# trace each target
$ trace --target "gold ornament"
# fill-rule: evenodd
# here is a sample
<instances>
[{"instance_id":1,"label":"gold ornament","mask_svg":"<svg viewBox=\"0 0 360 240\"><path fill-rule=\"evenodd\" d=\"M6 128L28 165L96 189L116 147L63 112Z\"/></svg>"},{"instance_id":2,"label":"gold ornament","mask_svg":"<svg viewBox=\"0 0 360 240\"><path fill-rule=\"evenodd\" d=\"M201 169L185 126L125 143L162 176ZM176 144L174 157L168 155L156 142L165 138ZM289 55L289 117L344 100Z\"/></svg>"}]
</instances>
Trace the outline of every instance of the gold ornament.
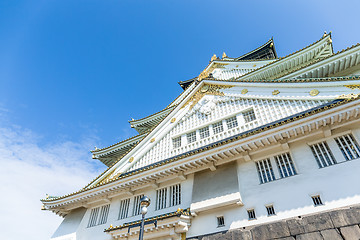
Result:
<instances>
[{"instance_id":1,"label":"gold ornament","mask_svg":"<svg viewBox=\"0 0 360 240\"><path fill-rule=\"evenodd\" d=\"M353 90L356 89L360 89L360 85L344 85L344 86Z\"/></svg>"},{"instance_id":2,"label":"gold ornament","mask_svg":"<svg viewBox=\"0 0 360 240\"><path fill-rule=\"evenodd\" d=\"M223 58L227 58L227 56L225 52L223 52L222 57Z\"/></svg>"},{"instance_id":3,"label":"gold ornament","mask_svg":"<svg viewBox=\"0 0 360 240\"><path fill-rule=\"evenodd\" d=\"M278 90L274 90L272 93L272 95L276 95L280 93L280 91Z\"/></svg>"},{"instance_id":4,"label":"gold ornament","mask_svg":"<svg viewBox=\"0 0 360 240\"><path fill-rule=\"evenodd\" d=\"M245 94L248 93L248 89L243 89L241 92L241 94Z\"/></svg>"},{"instance_id":5,"label":"gold ornament","mask_svg":"<svg viewBox=\"0 0 360 240\"><path fill-rule=\"evenodd\" d=\"M316 89L314 89L310 91L310 95L313 96L317 96L319 93L320 92Z\"/></svg>"},{"instance_id":6,"label":"gold ornament","mask_svg":"<svg viewBox=\"0 0 360 240\"><path fill-rule=\"evenodd\" d=\"M172 118L171 121L171 123L174 123L176 120L176 118Z\"/></svg>"},{"instance_id":7,"label":"gold ornament","mask_svg":"<svg viewBox=\"0 0 360 240\"><path fill-rule=\"evenodd\" d=\"M155 140L155 138L152 138L150 141L152 144Z\"/></svg>"},{"instance_id":8,"label":"gold ornament","mask_svg":"<svg viewBox=\"0 0 360 240\"><path fill-rule=\"evenodd\" d=\"M135 157L130 157L129 162L129 163L133 162L134 158Z\"/></svg>"},{"instance_id":9,"label":"gold ornament","mask_svg":"<svg viewBox=\"0 0 360 240\"><path fill-rule=\"evenodd\" d=\"M205 93L206 92L209 90L209 85L205 85L201 88L201 92Z\"/></svg>"},{"instance_id":10,"label":"gold ornament","mask_svg":"<svg viewBox=\"0 0 360 240\"><path fill-rule=\"evenodd\" d=\"M231 85L215 85L205 84L202 88L195 93L183 106L183 108L187 106L187 105L191 103L190 109L192 109L201 98L205 95L206 95L225 96L226 95L222 92L218 90L223 89L234 87ZM204 88L208 90L204 91L203 90Z\"/></svg>"},{"instance_id":11,"label":"gold ornament","mask_svg":"<svg viewBox=\"0 0 360 240\"><path fill-rule=\"evenodd\" d=\"M211 58L211 61L213 61L217 59L217 57L215 53Z\"/></svg>"}]
</instances>

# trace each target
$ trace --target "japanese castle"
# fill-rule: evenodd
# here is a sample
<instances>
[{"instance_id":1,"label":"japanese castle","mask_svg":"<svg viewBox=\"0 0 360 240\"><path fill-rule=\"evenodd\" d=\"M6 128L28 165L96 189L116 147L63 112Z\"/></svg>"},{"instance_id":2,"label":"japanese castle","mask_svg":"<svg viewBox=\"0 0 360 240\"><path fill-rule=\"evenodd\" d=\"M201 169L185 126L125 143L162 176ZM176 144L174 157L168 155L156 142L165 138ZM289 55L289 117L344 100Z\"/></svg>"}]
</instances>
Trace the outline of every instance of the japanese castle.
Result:
<instances>
[{"instance_id":1,"label":"japanese castle","mask_svg":"<svg viewBox=\"0 0 360 240\"><path fill-rule=\"evenodd\" d=\"M179 83L183 90L181 94L163 110L140 119L130 121L131 127L138 131L137 135L107 147L91 151L93 157L109 167L81 190L63 196L42 198L43 208L65 218L51 238L55 240L102 240L120 239L133 240L139 238L141 214L140 200L144 195L152 199L145 218L144 239L164 240L209 239L360 239L360 43L334 54L331 33L325 33L320 39L308 46L284 57L277 56L273 39L247 54L233 58L223 53L221 57L213 55L209 63L199 76Z\"/></svg>"}]
</instances>

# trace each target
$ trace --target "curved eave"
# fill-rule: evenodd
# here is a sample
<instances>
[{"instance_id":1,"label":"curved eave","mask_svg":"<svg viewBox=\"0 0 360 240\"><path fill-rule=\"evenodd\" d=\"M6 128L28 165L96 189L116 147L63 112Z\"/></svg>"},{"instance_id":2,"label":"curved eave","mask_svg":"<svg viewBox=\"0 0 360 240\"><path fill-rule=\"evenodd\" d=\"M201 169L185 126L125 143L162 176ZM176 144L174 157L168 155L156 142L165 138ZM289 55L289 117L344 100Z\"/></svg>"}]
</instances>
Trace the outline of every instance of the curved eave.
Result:
<instances>
[{"instance_id":1,"label":"curved eave","mask_svg":"<svg viewBox=\"0 0 360 240\"><path fill-rule=\"evenodd\" d=\"M339 106L353 101L358 100L360 95L353 96L355 97L344 99L339 99L308 110L288 117L256 128L236 135L230 137L197 149L195 149L190 151L155 163L132 171L121 174L119 177L105 181L87 188L84 188L76 192L52 199L43 199L41 200L43 204L46 204L54 202L58 203L58 202L71 197L75 195L83 193L87 191L92 191L97 188L104 187L104 186L124 179L131 176L137 175L142 173L167 164L172 163L181 159L205 152L205 151L228 144L233 142L239 140L254 136L263 132L268 131L299 120L304 119L322 112L327 111L334 108Z\"/></svg>"},{"instance_id":2,"label":"curved eave","mask_svg":"<svg viewBox=\"0 0 360 240\"><path fill-rule=\"evenodd\" d=\"M150 129L154 126L158 124L168 113L172 111L175 106L170 106L158 112L146 117L142 118L143 119L133 120L132 120L128 122L132 125L130 126L134 128L139 132L142 133Z\"/></svg>"},{"instance_id":3,"label":"curved eave","mask_svg":"<svg viewBox=\"0 0 360 240\"><path fill-rule=\"evenodd\" d=\"M144 133L132 137L128 139L122 141L112 145L111 146L100 149L97 149L90 152L93 154L93 158L97 159L97 158L106 156L106 155L114 152L120 149L128 146L137 142L141 141L146 135L146 133Z\"/></svg>"}]
</instances>

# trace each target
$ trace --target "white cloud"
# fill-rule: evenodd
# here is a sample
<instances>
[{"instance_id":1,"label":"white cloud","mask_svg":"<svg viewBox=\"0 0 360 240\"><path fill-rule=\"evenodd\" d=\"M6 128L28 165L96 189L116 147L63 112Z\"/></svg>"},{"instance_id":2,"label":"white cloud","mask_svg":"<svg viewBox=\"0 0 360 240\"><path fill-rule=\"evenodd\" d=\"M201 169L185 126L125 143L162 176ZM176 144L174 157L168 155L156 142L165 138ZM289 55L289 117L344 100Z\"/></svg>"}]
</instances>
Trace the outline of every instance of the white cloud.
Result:
<instances>
[{"instance_id":1,"label":"white cloud","mask_svg":"<svg viewBox=\"0 0 360 240\"><path fill-rule=\"evenodd\" d=\"M38 142L39 136L28 130L23 129L19 127L0 128L0 190L1 194L0 203L0 239L49 239L63 219L50 212L40 210L41 204L40 199L45 197L46 193L53 195L63 195L78 190L105 169L91 159L89 152L90 146L94 146L94 139L90 138L79 143L67 142L62 142L41 146Z\"/></svg>"}]
</instances>

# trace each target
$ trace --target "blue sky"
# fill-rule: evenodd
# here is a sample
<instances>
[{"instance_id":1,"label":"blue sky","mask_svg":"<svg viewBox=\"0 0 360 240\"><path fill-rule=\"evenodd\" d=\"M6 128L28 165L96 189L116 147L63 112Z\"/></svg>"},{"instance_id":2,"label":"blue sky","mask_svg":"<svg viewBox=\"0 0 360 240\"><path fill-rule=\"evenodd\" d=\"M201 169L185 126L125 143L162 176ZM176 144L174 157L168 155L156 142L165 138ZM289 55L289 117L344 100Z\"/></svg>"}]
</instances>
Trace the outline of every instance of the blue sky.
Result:
<instances>
[{"instance_id":1,"label":"blue sky","mask_svg":"<svg viewBox=\"0 0 360 240\"><path fill-rule=\"evenodd\" d=\"M56 187L57 180L35 179L33 185L39 190L32 195L37 215L40 193L62 194L75 190L105 169L90 157L89 150L98 147L105 147L136 134L127 122L132 118L141 118L165 108L182 90L177 82L195 77L204 69L213 54L221 55L224 50L231 57L237 57L261 45L273 36L278 56L284 56L302 48L319 39L325 31L332 31L334 50L338 51L360 41L360 34L358 30L360 1L263 1L175 1L171 0L135 1L53 0L23 1L0 1L0 131L0 150L3 154L0 161L7 164L2 178L9 178L5 173L20 165L24 167L12 174L24 176L25 171L31 179L35 172L29 173L29 169L35 167L37 173L46 177L52 173L70 180L61 187ZM79 172L82 178L71 179L66 170ZM19 187L24 183L19 180L11 182ZM56 222L48 234L55 230ZM41 185L45 180L49 183Z\"/></svg>"}]
</instances>

